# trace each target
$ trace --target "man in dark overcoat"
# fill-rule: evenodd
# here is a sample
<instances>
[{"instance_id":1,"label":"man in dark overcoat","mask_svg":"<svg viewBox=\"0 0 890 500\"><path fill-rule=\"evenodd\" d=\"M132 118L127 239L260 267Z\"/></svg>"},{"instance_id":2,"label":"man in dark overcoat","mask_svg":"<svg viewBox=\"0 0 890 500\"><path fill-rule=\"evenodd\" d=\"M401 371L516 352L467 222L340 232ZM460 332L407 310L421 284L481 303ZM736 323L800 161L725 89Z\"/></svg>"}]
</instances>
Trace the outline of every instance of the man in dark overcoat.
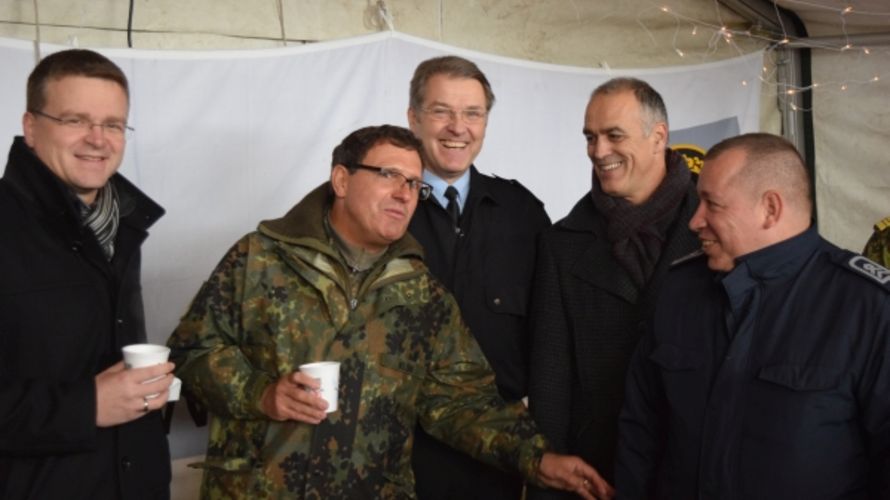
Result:
<instances>
[{"instance_id":1,"label":"man in dark overcoat","mask_svg":"<svg viewBox=\"0 0 890 500\"><path fill-rule=\"evenodd\" d=\"M583 130L593 169L593 189L580 200L567 216L541 235L532 308L532 340L529 403L533 416L557 450L580 455L607 479L612 478L618 416L622 400L626 368L671 261L698 248L697 241L686 226L697 204L694 182L682 157L667 148L669 134L666 108L660 95L644 81L617 77L594 90L586 110ZM557 493L532 491L529 497L546 498Z\"/></svg>"},{"instance_id":2,"label":"man in dark overcoat","mask_svg":"<svg viewBox=\"0 0 890 500\"><path fill-rule=\"evenodd\" d=\"M45 57L27 79L27 109L23 117L23 137L15 137L0 185L0 449L0 499L169 499L170 456L160 410L167 401L173 363L125 371L120 348L146 339L140 281L140 248L149 227L162 215L164 210L116 172L122 161L128 130L129 93L126 77L116 65L102 55L86 50L67 50Z\"/></svg>"}]
</instances>

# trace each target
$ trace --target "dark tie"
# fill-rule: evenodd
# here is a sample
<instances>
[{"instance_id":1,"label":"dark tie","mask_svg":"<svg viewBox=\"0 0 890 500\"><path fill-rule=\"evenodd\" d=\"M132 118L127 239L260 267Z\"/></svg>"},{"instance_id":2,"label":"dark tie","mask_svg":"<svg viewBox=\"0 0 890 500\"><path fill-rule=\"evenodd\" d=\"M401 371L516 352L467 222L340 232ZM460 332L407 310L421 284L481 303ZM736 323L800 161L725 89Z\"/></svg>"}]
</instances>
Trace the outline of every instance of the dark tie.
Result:
<instances>
[{"instance_id":1,"label":"dark tie","mask_svg":"<svg viewBox=\"0 0 890 500\"><path fill-rule=\"evenodd\" d=\"M460 209L458 201L457 202L458 192L454 186L449 186L445 191L445 197L449 200L446 209L450 217L452 223L452 227L457 234L460 231L459 224Z\"/></svg>"}]
</instances>

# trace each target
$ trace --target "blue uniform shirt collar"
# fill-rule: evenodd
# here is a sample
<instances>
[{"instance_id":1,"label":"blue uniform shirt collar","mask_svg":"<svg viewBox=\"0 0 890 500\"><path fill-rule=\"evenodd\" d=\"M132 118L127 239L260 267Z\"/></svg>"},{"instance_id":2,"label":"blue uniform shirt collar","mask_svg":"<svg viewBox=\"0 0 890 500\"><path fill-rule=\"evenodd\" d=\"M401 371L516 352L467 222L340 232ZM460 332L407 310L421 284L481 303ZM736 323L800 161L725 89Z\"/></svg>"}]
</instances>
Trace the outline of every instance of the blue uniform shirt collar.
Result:
<instances>
[{"instance_id":1,"label":"blue uniform shirt collar","mask_svg":"<svg viewBox=\"0 0 890 500\"><path fill-rule=\"evenodd\" d=\"M725 284L747 281L742 279L738 275L744 274L754 280L761 281L769 279L779 278L795 274L804 266L810 254L816 250L820 237L815 227L811 225L807 230L796 236L737 258L735 268L729 272L723 280Z\"/></svg>"},{"instance_id":2,"label":"blue uniform shirt collar","mask_svg":"<svg viewBox=\"0 0 890 500\"><path fill-rule=\"evenodd\" d=\"M433 187L433 195L442 207L447 207L448 201L445 195L445 191L449 185L446 181L437 176L428 169L424 169L423 176L423 180ZM461 176L451 184L458 190L458 203L462 213L469 193L470 175L470 168L468 168Z\"/></svg>"}]
</instances>

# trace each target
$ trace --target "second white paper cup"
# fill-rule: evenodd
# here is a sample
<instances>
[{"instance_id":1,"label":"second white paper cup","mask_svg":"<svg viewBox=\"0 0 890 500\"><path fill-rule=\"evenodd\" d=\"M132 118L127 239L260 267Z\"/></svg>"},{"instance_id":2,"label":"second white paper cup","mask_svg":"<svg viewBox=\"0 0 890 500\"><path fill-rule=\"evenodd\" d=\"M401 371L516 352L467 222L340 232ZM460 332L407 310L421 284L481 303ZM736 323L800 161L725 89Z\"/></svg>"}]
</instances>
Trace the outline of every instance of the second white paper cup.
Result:
<instances>
[{"instance_id":1,"label":"second white paper cup","mask_svg":"<svg viewBox=\"0 0 890 500\"><path fill-rule=\"evenodd\" d=\"M320 381L320 388L318 393L328 404L327 413L337 412L338 404L339 373L340 367L340 362L330 361L319 362L304 364L299 366L299 371Z\"/></svg>"}]
</instances>

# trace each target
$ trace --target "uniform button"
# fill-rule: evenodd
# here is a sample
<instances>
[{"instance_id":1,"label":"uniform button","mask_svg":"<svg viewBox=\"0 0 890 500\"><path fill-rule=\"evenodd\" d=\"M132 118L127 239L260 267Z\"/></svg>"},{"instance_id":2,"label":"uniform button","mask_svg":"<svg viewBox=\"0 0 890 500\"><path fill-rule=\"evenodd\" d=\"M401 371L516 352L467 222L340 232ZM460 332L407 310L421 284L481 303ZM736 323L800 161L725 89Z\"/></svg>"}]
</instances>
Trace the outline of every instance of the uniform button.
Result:
<instances>
[{"instance_id":1,"label":"uniform button","mask_svg":"<svg viewBox=\"0 0 890 500\"><path fill-rule=\"evenodd\" d=\"M118 318L117 317L116 322L118 325L122 325L124 324L124 320L122 318Z\"/></svg>"},{"instance_id":2,"label":"uniform button","mask_svg":"<svg viewBox=\"0 0 890 500\"><path fill-rule=\"evenodd\" d=\"M493 301L494 305L499 306L501 303L501 299L499 298L494 298Z\"/></svg>"},{"instance_id":3,"label":"uniform button","mask_svg":"<svg viewBox=\"0 0 890 500\"><path fill-rule=\"evenodd\" d=\"M131 460L127 457L123 457L121 460L121 466L124 471L125 471L129 470L132 466L132 464Z\"/></svg>"}]
</instances>

